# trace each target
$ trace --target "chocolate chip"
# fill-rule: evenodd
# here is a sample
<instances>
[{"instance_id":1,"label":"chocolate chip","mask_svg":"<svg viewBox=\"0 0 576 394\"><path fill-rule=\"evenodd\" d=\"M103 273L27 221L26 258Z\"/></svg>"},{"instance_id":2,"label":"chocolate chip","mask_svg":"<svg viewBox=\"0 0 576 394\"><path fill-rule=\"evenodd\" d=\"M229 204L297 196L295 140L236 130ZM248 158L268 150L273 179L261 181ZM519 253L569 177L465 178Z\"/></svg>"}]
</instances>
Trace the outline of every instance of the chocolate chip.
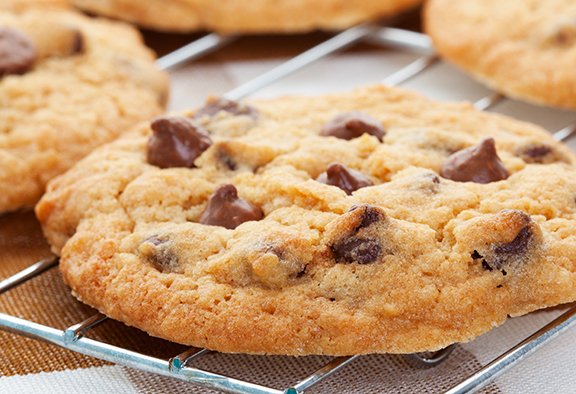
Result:
<instances>
[{"instance_id":1,"label":"chocolate chip","mask_svg":"<svg viewBox=\"0 0 576 394\"><path fill-rule=\"evenodd\" d=\"M527 156L529 156L533 158L540 158L545 156L552 152L552 148L551 147L542 145L543 146L535 146L531 147L524 152Z\"/></svg>"},{"instance_id":2,"label":"chocolate chip","mask_svg":"<svg viewBox=\"0 0 576 394\"><path fill-rule=\"evenodd\" d=\"M352 207L349 212L357 211L361 212L361 221L355 229L357 231L363 228L367 228L375 223L382 222L386 221L386 216L384 212L376 207L369 204L360 204Z\"/></svg>"},{"instance_id":3,"label":"chocolate chip","mask_svg":"<svg viewBox=\"0 0 576 394\"><path fill-rule=\"evenodd\" d=\"M523 229L522 229L514 239L514 240L508 243L497 246L494 250L497 255L517 255L525 253L527 249L529 242L533 235L531 231L530 227L527 226Z\"/></svg>"},{"instance_id":4,"label":"chocolate chip","mask_svg":"<svg viewBox=\"0 0 576 394\"><path fill-rule=\"evenodd\" d=\"M569 162L569 159L559 150L552 146L544 144L545 143L539 144L534 143L519 148L517 153L526 163L535 164L549 164L557 162Z\"/></svg>"},{"instance_id":5,"label":"chocolate chip","mask_svg":"<svg viewBox=\"0 0 576 394\"><path fill-rule=\"evenodd\" d=\"M340 263L347 263L368 264L377 261L382 253L382 247L377 240L368 238L353 238L339 243L333 246L332 249Z\"/></svg>"},{"instance_id":6,"label":"chocolate chip","mask_svg":"<svg viewBox=\"0 0 576 394\"><path fill-rule=\"evenodd\" d=\"M148 143L147 148L147 157L148 163L155 165L161 168L180 167L185 167L192 168L194 165L194 160L204 151L210 147L211 141L207 134L202 128L191 119L184 117L160 117L153 120L151 124L153 134Z\"/></svg>"},{"instance_id":7,"label":"chocolate chip","mask_svg":"<svg viewBox=\"0 0 576 394\"><path fill-rule=\"evenodd\" d=\"M564 22L554 27L546 38L544 42L553 45L568 47L574 45L576 42L576 20L574 19L564 21Z\"/></svg>"},{"instance_id":8,"label":"chocolate chip","mask_svg":"<svg viewBox=\"0 0 576 394\"><path fill-rule=\"evenodd\" d=\"M237 169L238 168L238 164L231 158L227 150L219 146L219 147L216 151L216 156L217 162L222 164L226 169L233 171Z\"/></svg>"},{"instance_id":9,"label":"chocolate chip","mask_svg":"<svg viewBox=\"0 0 576 394\"><path fill-rule=\"evenodd\" d=\"M500 212L497 216L505 221L507 229L521 228L512 241L505 243L499 243L490 245L486 250L481 253L475 250L471 257L475 260L482 259L482 267L487 271L498 270L502 271L503 275L507 275L506 271L502 270L503 267L512 263L525 260L525 256L531 252L535 243L536 235L540 232L537 225L527 213L519 210L505 210Z\"/></svg>"},{"instance_id":10,"label":"chocolate chip","mask_svg":"<svg viewBox=\"0 0 576 394\"><path fill-rule=\"evenodd\" d=\"M162 239L157 236L152 236L145 240L140 246L139 250L144 259L153 265L155 269L161 272L174 273L181 273L182 269L177 255L170 249L167 241Z\"/></svg>"},{"instance_id":11,"label":"chocolate chip","mask_svg":"<svg viewBox=\"0 0 576 394\"><path fill-rule=\"evenodd\" d=\"M483 256L479 254L476 250L474 250L471 256L474 260L475 260L483 258Z\"/></svg>"},{"instance_id":12,"label":"chocolate chip","mask_svg":"<svg viewBox=\"0 0 576 394\"><path fill-rule=\"evenodd\" d=\"M352 223L355 223L354 229L348 233L331 243L330 247L333 253L337 263L350 264L350 263L363 264L367 264L375 262L384 254L390 253L383 247L381 228L387 224L387 218L385 214L381 209L369 204L361 204L351 208L347 215L351 216Z\"/></svg>"},{"instance_id":13,"label":"chocolate chip","mask_svg":"<svg viewBox=\"0 0 576 394\"><path fill-rule=\"evenodd\" d=\"M351 111L341 113L332 119L324 125L321 135L324 136L333 136L341 139L350 140L362 136L363 134L367 134L375 136L381 141L382 141L386 131L380 122L369 115L359 111Z\"/></svg>"},{"instance_id":14,"label":"chocolate chip","mask_svg":"<svg viewBox=\"0 0 576 394\"><path fill-rule=\"evenodd\" d=\"M75 32L74 37L72 49L72 54L79 54L84 53L86 48L85 45L85 40L83 35L80 31L76 31L78 32Z\"/></svg>"},{"instance_id":15,"label":"chocolate chip","mask_svg":"<svg viewBox=\"0 0 576 394\"><path fill-rule=\"evenodd\" d=\"M360 172L349 168L342 164L338 163L330 163L325 172L319 175L316 180L318 182L338 187L346 192L346 194L351 195L353 191L355 191L361 188L374 185L372 181Z\"/></svg>"},{"instance_id":16,"label":"chocolate chip","mask_svg":"<svg viewBox=\"0 0 576 394\"><path fill-rule=\"evenodd\" d=\"M248 221L254 221L262 219L264 215L261 209L248 200L238 197L237 190L235 186L231 184L223 184L218 186L210 197L207 207L201 214L200 223L208 225L221 226L230 229L234 229L241 224Z\"/></svg>"},{"instance_id":17,"label":"chocolate chip","mask_svg":"<svg viewBox=\"0 0 576 394\"><path fill-rule=\"evenodd\" d=\"M6 28L0 28L0 76L7 74L21 74L32 68L36 59L37 54L36 49L32 41L25 35L17 30Z\"/></svg>"},{"instance_id":18,"label":"chocolate chip","mask_svg":"<svg viewBox=\"0 0 576 394\"><path fill-rule=\"evenodd\" d=\"M222 111L223 111L234 116L245 115L249 116L255 119L258 117L258 111L253 107L240 102L230 100L223 98L219 98L209 102L203 107L197 110L193 117L198 119L205 116L213 117Z\"/></svg>"},{"instance_id":19,"label":"chocolate chip","mask_svg":"<svg viewBox=\"0 0 576 394\"><path fill-rule=\"evenodd\" d=\"M161 245L161 244L165 243L165 241L161 239L157 236L153 236L149 238L144 242L148 242L154 245L155 246Z\"/></svg>"},{"instance_id":20,"label":"chocolate chip","mask_svg":"<svg viewBox=\"0 0 576 394\"><path fill-rule=\"evenodd\" d=\"M498 156L496 152L494 139L489 137L483 139L479 144L459 151L448 157L445 161L440 171L440 175L445 178L460 182L474 182L484 184L496 181L507 179L510 174Z\"/></svg>"}]
</instances>

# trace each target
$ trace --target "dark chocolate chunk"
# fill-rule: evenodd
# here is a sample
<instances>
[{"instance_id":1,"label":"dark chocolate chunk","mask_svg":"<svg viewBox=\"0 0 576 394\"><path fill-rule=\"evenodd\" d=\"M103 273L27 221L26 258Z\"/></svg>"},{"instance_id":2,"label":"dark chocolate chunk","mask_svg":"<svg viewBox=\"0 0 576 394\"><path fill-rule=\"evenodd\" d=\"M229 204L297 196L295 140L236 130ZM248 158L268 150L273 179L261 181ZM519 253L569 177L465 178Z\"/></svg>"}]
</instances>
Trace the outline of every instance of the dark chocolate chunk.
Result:
<instances>
[{"instance_id":1,"label":"dark chocolate chunk","mask_svg":"<svg viewBox=\"0 0 576 394\"><path fill-rule=\"evenodd\" d=\"M179 262L178 257L171 249L167 247L167 242L157 236L153 236L149 238L141 245L140 250L148 262L149 261L159 272L177 273L181 273L182 269ZM153 247L146 247L146 244L149 244Z\"/></svg>"},{"instance_id":2,"label":"dark chocolate chunk","mask_svg":"<svg viewBox=\"0 0 576 394\"><path fill-rule=\"evenodd\" d=\"M223 184L218 186L210 197L207 207L201 214L200 223L210 225L221 226L229 229L233 229L245 222L249 221L260 220L264 216L262 210L251 202L238 196L236 187L231 184Z\"/></svg>"},{"instance_id":3,"label":"dark chocolate chunk","mask_svg":"<svg viewBox=\"0 0 576 394\"><path fill-rule=\"evenodd\" d=\"M446 159L440 171L440 175L445 178L460 182L474 182L484 184L496 181L507 179L510 174L498 156L495 147L494 138L486 137L479 144L459 151L453 154Z\"/></svg>"},{"instance_id":4,"label":"dark chocolate chunk","mask_svg":"<svg viewBox=\"0 0 576 394\"><path fill-rule=\"evenodd\" d=\"M27 36L15 29L4 28L0 28L0 76L7 74L22 74L32 68L36 59L37 53L35 46L31 40Z\"/></svg>"},{"instance_id":5,"label":"dark chocolate chunk","mask_svg":"<svg viewBox=\"0 0 576 394\"><path fill-rule=\"evenodd\" d=\"M349 168L342 164L338 163L330 163L325 172L321 174L317 177L316 181L326 184L338 187L346 192L346 194L351 195L353 191L355 191L361 188L374 185L371 180L360 172Z\"/></svg>"},{"instance_id":6,"label":"dark chocolate chunk","mask_svg":"<svg viewBox=\"0 0 576 394\"><path fill-rule=\"evenodd\" d=\"M147 157L148 163L162 168L179 167L185 167L192 168L194 165L194 160L210 147L211 141L207 133L194 121L186 117L161 117L153 119L151 127L154 132L147 145Z\"/></svg>"},{"instance_id":7,"label":"dark chocolate chunk","mask_svg":"<svg viewBox=\"0 0 576 394\"><path fill-rule=\"evenodd\" d=\"M350 140L362 136L363 134L367 134L375 136L381 141L382 141L386 131L380 122L369 115L359 111L350 111L339 114L324 125L321 135L324 136L332 136L346 140Z\"/></svg>"},{"instance_id":8,"label":"dark chocolate chunk","mask_svg":"<svg viewBox=\"0 0 576 394\"><path fill-rule=\"evenodd\" d=\"M223 98L219 98L209 102L203 107L197 110L195 114L194 113L194 118L198 119L206 115L212 117L219 113L219 112L223 111L235 116L244 115L250 116L255 120L258 116L258 111L253 107L240 102L230 100Z\"/></svg>"},{"instance_id":9,"label":"dark chocolate chunk","mask_svg":"<svg viewBox=\"0 0 576 394\"><path fill-rule=\"evenodd\" d=\"M331 249L338 263L351 264L349 263L366 264L376 262L384 253L389 253L384 248L378 232L378 227L386 224L387 220L385 213L380 209L369 204L361 204L351 208L347 215L354 214L357 223L353 230L330 245Z\"/></svg>"}]
</instances>

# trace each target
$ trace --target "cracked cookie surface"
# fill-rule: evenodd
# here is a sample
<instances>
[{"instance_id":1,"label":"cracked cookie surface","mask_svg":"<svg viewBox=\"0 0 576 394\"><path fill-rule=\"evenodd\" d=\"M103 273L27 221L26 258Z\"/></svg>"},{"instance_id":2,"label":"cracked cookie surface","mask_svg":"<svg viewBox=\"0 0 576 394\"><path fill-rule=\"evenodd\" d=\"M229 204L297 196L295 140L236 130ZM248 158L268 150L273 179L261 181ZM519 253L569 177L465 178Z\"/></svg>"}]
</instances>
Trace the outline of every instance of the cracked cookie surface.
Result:
<instances>
[{"instance_id":1,"label":"cracked cookie surface","mask_svg":"<svg viewBox=\"0 0 576 394\"><path fill-rule=\"evenodd\" d=\"M167 76L153 66L154 54L144 46L138 31L122 23L90 18L67 10L58 10L56 2L24 2L10 1L0 7L0 213L23 208L32 208L44 191L46 183L55 176L65 171L94 148L115 138L130 127L162 112L167 93Z\"/></svg>"},{"instance_id":2,"label":"cracked cookie surface","mask_svg":"<svg viewBox=\"0 0 576 394\"><path fill-rule=\"evenodd\" d=\"M162 167L148 163L149 143L154 133L149 123L94 152L64 175L53 180L35 211L55 252L61 255L60 267L75 296L109 316L168 340L220 351L292 355L319 354L343 355L382 352L404 353L437 349L474 338L513 316L576 299L576 159L572 152L539 127L498 115L479 112L469 104L433 102L407 90L372 85L351 92L314 97L291 97L234 104L211 99L208 107L180 115L161 124L174 125L173 138L179 138L184 123L193 135L206 134L211 141L190 164ZM452 180L439 175L445 162L452 168L455 156L468 173L476 169L467 162L485 156L507 170L480 182ZM362 111L352 125L380 123L385 133L367 133L348 139L323 134L324 126L343 113ZM315 180L336 162L370 180L352 189Z\"/></svg>"},{"instance_id":3,"label":"cracked cookie surface","mask_svg":"<svg viewBox=\"0 0 576 394\"><path fill-rule=\"evenodd\" d=\"M440 55L491 88L511 97L538 104L576 109L576 91L572 88L576 83L576 72L573 65L576 60L576 3L569 0L508 0L504 1L490 0L431 0L426 3L424 11L424 31L431 36L435 48Z\"/></svg>"}]
</instances>

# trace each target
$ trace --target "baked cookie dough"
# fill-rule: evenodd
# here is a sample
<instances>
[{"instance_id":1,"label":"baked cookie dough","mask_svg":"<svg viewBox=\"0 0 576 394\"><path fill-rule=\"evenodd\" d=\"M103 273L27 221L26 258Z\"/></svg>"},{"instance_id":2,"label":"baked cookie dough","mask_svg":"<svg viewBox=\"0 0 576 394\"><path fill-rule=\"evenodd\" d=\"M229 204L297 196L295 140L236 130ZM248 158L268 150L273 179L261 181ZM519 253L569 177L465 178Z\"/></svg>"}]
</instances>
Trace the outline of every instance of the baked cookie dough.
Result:
<instances>
[{"instance_id":1,"label":"baked cookie dough","mask_svg":"<svg viewBox=\"0 0 576 394\"><path fill-rule=\"evenodd\" d=\"M182 115L159 117L126 136L93 152L66 174L53 180L35 211L54 252L61 256L60 269L76 297L107 315L160 337L185 344L227 352L298 355L313 354L345 355L380 352L406 353L438 349L474 338L514 316L576 299L576 157L540 127L474 109L470 104L432 102L413 92L377 85L339 94L236 103L212 98L204 108Z\"/></svg>"},{"instance_id":2,"label":"baked cookie dough","mask_svg":"<svg viewBox=\"0 0 576 394\"><path fill-rule=\"evenodd\" d=\"M576 61L576 3L568 0L527 0L523 1L507 0L503 1L489 0L429 0L424 9L424 29L431 37L438 54L450 62L461 68L486 85L511 97L537 104L576 109L576 70L573 66Z\"/></svg>"},{"instance_id":3,"label":"baked cookie dough","mask_svg":"<svg viewBox=\"0 0 576 394\"><path fill-rule=\"evenodd\" d=\"M66 170L97 146L110 141L138 122L161 114L167 95L167 76L154 67L154 54L143 45L140 35L135 29L123 23L89 18L71 11L46 8L49 2L44 0L42 9L33 7L14 12L16 2L1 3L0 11L0 213L23 208L32 208L44 191L47 181Z\"/></svg>"},{"instance_id":4,"label":"baked cookie dough","mask_svg":"<svg viewBox=\"0 0 576 394\"><path fill-rule=\"evenodd\" d=\"M245 1L241 0L223 1L198 0L71 0L72 4L83 10L97 14L129 21L151 29L175 32L188 32L200 30L207 30L225 33L291 33L311 31L316 29L333 30L345 29L361 22L373 21L387 16L391 16L413 8L420 4L423 0L368 0L357 2L338 0L301 0L285 1L261 0Z\"/></svg>"},{"instance_id":5,"label":"baked cookie dough","mask_svg":"<svg viewBox=\"0 0 576 394\"><path fill-rule=\"evenodd\" d=\"M2 0L2 4L0 4L0 9L4 10L4 11L8 10L16 12L20 12L30 8L47 8L66 9L70 9L72 8L70 4L67 0Z\"/></svg>"}]
</instances>

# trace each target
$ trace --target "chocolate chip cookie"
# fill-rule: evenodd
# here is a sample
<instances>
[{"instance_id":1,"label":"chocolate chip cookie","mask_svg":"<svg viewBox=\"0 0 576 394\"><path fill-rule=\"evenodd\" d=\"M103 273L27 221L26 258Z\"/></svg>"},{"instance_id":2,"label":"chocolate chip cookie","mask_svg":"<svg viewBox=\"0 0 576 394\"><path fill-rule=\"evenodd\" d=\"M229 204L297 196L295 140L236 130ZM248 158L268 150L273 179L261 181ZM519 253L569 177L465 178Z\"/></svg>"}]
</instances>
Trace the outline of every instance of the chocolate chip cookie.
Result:
<instances>
[{"instance_id":1,"label":"chocolate chip cookie","mask_svg":"<svg viewBox=\"0 0 576 394\"><path fill-rule=\"evenodd\" d=\"M298 355L311 354L345 355L381 352L404 353L439 349L456 342L465 342L503 323L508 316L518 316L540 308L576 300L576 156L543 129L499 115L477 111L469 104L433 102L412 92L377 85L339 94L236 103L211 98L205 107L183 114L160 117L92 153L66 174L54 180L35 210L55 253L60 254L63 276L78 298L115 319L176 342L227 352Z\"/></svg>"},{"instance_id":2,"label":"chocolate chip cookie","mask_svg":"<svg viewBox=\"0 0 576 394\"><path fill-rule=\"evenodd\" d=\"M7 11L20 12L33 7L36 8L45 8L66 9L70 9L72 8L70 4L67 0L2 0L2 4L0 4L0 9Z\"/></svg>"},{"instance_id":3,"label":"chocolate chip cookie","mask_svg":"<svg viewBox=\"0 0 576 394\"><path fill-rule=\"evenodd\" d=\"M0 6L0 213L23 208L32 208L44 191L47 181L66 170L97 146L110 141L138 122L161 114L167 95L167 76L155 68L153 53L143 45L140 35L136 30L122 23L89 18L75 12L48 6L57 2L23 2L27 7L16 7L18 1L10 1Z\"/></svg>"},{"instance_id":4,"label":"chocolate chip cookie","mask_svg":"<svg viewBox=\"0 0 576 394\"><path fill-rule=\"evenodd\" d=\"M225 33L290 33L311 31L316 29L337 30L347 28L359 23L377 20L386 16L391 16L415 7L423 0L366 0L359 2L336 0L303 0L293 1L253 0L248 2L240 0L229 1L181 0L71 0L71 3L88 12L129 21L151 29L176 32L188 32L202 30L207 30Z\"/></svg>"},{"instance_id":5,"label":"chocolate chip cookie","mask_svg":"<svg viewBox=\"0 0 576 394\"><path fill-rule=\"evenodd\" d=\"M503 1L489 0L431 0L426 3L424 14L425 31L430 35L439 54L448 61L461 68L486 85L511 97L538 104L576 109L576 91L572 88L576 83L576 71L572 65L576 60L576 3L569 0L535 0L523 1L507 0Z\"/></svg>"}]
</instances>

